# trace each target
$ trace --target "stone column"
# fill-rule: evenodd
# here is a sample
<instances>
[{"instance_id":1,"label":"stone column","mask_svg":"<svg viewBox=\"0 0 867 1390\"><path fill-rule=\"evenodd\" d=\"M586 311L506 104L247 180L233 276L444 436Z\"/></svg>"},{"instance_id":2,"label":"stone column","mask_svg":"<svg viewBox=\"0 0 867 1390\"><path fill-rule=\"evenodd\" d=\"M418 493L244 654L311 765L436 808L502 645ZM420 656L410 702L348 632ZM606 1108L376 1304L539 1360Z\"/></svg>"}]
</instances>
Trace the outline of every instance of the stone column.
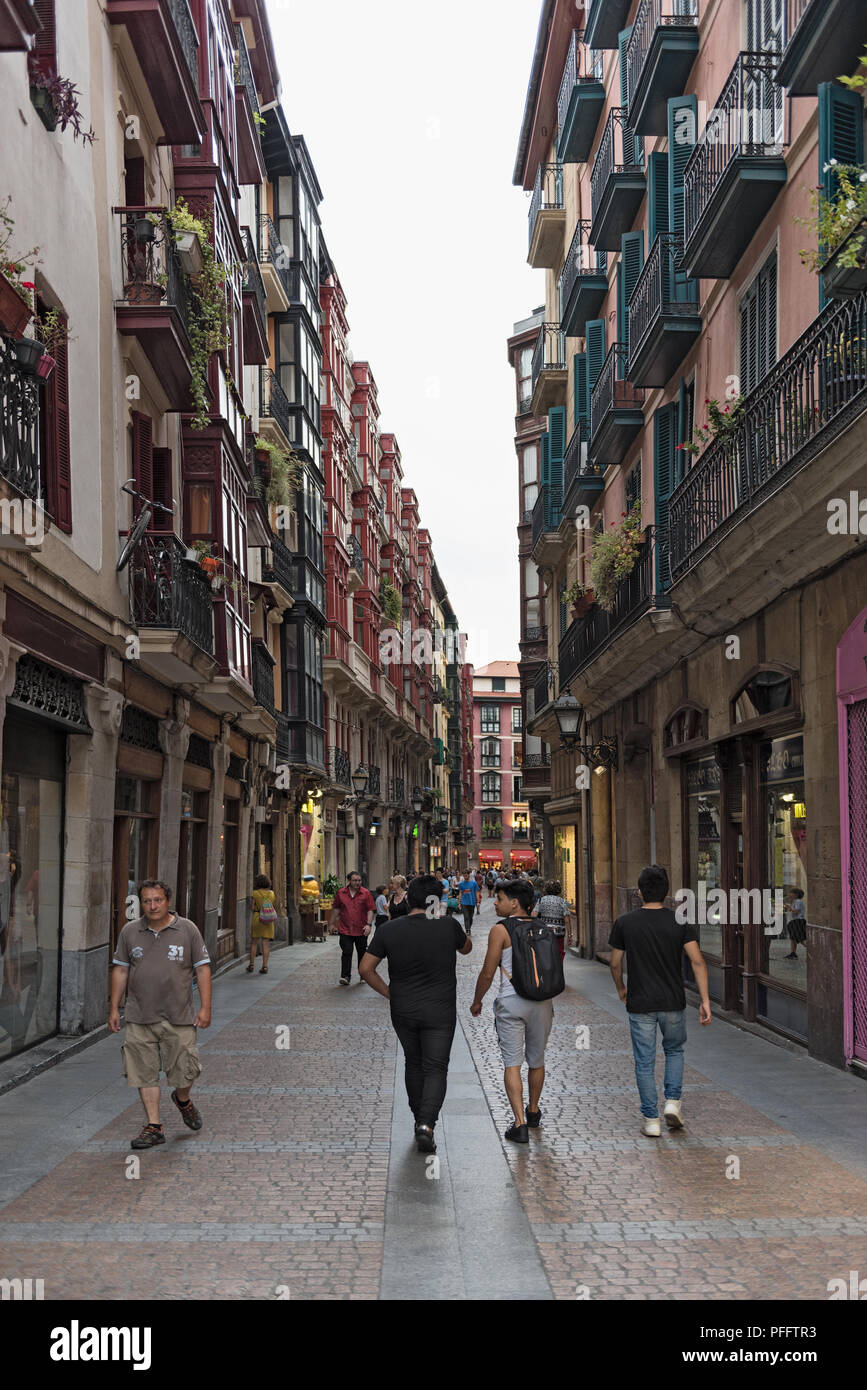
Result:
<instances>
[{"instance_id":1,"label":"stone column","mask_svg":"<svg viewBox=\"0 0 867 1390\"><path fill-rule=\"evenodd\" d=\"M213 775L207 832L207 870L206 879L204 937L208 951L216 967L217 949L220 854L220 840L223 822L223 804L225 777L231 754L228 742L222 741L213 744Z\"/></svg>"},{"instance_id":2,"label":"stone column","mask_svg":"<svg viewBox=\"0 0 867 1390\"><path fill-rule=\"evenodd\" d=\"M158 859L158 875L172 887L176 897L179 854L179 833L181 814L183 779L183 768L189 745L191 731L187 722L189 711L189 700L177 697L174 715L159 722L159 743L164 757L161 790Z\"/></svg>"},{"instance_id":3,"label":"stone column","mask_svg":"<svg viewBox=\"0 0 867 1390\"><path fill-rule=\"evenodd\" d=\"M61 981L60 1034L79 1034L105 1023L112 929L112 873L116 760L124 701L120 691L87 684L84 689L85 708L93 734L70 734L68 738L68 768L66 782L65 846L63 889L63 941Z\"/></svg>"}]
</instances>

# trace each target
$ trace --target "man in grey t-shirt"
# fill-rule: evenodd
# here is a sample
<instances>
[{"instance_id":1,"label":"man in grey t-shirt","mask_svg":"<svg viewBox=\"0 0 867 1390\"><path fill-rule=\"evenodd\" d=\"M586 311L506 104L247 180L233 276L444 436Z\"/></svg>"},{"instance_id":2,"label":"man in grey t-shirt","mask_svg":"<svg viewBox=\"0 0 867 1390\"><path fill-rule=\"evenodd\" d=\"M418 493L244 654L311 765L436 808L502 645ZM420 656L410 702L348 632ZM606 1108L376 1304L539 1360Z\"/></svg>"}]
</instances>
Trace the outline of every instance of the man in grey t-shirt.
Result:
<instances>
[{"instance_id":1,"label":"man in grey t-shirt","mask_svg":"<svg viewBox=\"0 0 867 1390\"><path fill-rule=\"evenodd\" d=\"M120 1031L120 1002L127 991L123 1050L124 1072L130 1085L138 1088L148 1121L131 1145L135 1149L149 1148L166 1142L160 1119L160 1070L165 1072L168 1082L175 1087L171 1096L188 1128L202 1129L202 1117L190 1099L190 1087L201 1071L196 1042L196 1028L210 1026L212 981L209 955L200 932L191 920L179 917L171 908L171 889L159 880L147 880L141 885L140 900L144 916L123 926L113 957L109 1027L115 1033ZM200 992L201 1006L195 1011L192 992L194 969Z\"/></svg>"}]
</instances>

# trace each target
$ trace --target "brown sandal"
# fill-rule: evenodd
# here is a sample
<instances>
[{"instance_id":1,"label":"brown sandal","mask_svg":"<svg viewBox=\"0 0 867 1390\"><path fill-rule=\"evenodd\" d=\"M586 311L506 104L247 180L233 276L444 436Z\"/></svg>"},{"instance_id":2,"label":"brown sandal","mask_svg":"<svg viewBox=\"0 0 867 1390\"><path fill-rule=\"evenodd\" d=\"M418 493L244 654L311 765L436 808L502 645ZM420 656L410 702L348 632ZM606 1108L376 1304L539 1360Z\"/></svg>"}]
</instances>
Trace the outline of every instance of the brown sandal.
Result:
<instances>
[{"instance_id":1,"label":"brown sandal","mask_svg":"<svg viewBox=\"0 0 867 1390\"><path fill-rule=\"evenodd\" d=\"M259 972L260 974L264 974L268 973L268 967L262 967Z\"/></svg>"}]
</instances>

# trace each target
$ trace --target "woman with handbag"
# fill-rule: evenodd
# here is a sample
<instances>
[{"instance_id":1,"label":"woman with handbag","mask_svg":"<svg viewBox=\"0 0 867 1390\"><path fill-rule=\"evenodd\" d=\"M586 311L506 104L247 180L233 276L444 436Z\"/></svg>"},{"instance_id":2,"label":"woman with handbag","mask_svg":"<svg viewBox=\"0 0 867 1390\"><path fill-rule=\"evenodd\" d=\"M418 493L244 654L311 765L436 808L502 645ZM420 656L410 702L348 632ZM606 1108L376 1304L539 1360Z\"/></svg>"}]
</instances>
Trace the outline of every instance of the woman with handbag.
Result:
<instances>
[{"instance_id":1,"label":"woman with handbag","mask_svg":"<svg viewBox=\"0 0 867 1390\"><path fill-rule=\"evenodd\" d=\"M268 965L271 946L275 931L275 924L277 919L276 896L267 875L261 874L254 878L254 888L250 901L253 908L251 930L250 960L246 973L253 973L258 941L262 942L262 951L263 963L259 973L268 973Z\"/></svg>"}]
</instances>

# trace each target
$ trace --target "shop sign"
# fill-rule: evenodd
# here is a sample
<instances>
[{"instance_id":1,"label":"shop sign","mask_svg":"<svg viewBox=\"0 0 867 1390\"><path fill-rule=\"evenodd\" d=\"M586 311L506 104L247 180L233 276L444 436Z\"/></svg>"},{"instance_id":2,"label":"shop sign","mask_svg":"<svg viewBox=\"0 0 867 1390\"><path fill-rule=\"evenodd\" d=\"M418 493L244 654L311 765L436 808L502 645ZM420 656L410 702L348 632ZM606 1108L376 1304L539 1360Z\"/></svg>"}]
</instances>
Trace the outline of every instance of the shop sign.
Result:
<instances>
[{"instance_id":1,"label":"shop sign","mask_svg":"<svg viewBox=\"0 0 867 1390\"><path fill-rule=\"evenodd\" d=\"M765 784L802 779L804 774L803 737L775 740L772 744L763 746L762 775Z\"/></svg>"},{"instance_id":2,"label":"shop sign","mask_svg":"<svg viewBox=\"0 0 867 1390\"><path fill-rule=\"evenodd\" d=\"M721 773L719 765L714 758L707 758L696 762L687 763L687 787L689 795L718 791L721 783Z\"/></svg>"}]
</instances>

